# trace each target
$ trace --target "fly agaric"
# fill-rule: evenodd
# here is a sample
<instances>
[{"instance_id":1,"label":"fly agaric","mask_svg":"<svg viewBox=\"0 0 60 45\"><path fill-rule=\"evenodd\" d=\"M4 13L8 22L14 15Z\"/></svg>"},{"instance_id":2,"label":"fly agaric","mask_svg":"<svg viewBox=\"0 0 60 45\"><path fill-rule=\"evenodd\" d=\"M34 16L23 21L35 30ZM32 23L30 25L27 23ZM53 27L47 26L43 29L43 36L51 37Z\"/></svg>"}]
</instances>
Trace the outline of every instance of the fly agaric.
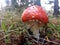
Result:
<instances>
[{"instance_id":1,"label":"fly agaric","mask_svg":"<svg viewBox=\"0 0 60 45\"><path fill-rule=\"evenodd\" d=\"M28 25L28 27L31 27L31 31L33 32L34 37L39 39L39 34L40 36L39 31L39 26L45 24L49 23L48 22L48 17L46 13L40 6L34 5L32 6L31 6L24 10L24 12L22 14L22 21ZM33 25L32 27L30 26Z\"/></svg>"}]
</instances>

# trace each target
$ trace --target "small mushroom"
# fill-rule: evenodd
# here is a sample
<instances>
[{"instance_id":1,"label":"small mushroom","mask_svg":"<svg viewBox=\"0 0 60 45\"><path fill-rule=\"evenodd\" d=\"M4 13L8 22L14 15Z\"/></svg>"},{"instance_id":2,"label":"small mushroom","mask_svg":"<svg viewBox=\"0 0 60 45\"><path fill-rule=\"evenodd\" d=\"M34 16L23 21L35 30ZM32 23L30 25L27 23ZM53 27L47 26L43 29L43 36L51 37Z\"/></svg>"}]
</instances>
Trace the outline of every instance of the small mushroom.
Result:
<instances>
[{"instance_id":1,"label":"small mushroom","mask_svg":"<svg viewBox=\"0 0 60 45\"><path fill-rule=\"evenodd\" d=\"M48 17L46 13L40 6L34 5L32 6L31 6L24 10L24 12L22 14L22 22L26 23L28 26L26 27L31 27L31 31L33 32L34 36L34 37L39 38L40 33L39 35L39 29L40 25L47 24L48 22ZM33 25L32 27L30 26Z\"/></svg>"}]
</instances>

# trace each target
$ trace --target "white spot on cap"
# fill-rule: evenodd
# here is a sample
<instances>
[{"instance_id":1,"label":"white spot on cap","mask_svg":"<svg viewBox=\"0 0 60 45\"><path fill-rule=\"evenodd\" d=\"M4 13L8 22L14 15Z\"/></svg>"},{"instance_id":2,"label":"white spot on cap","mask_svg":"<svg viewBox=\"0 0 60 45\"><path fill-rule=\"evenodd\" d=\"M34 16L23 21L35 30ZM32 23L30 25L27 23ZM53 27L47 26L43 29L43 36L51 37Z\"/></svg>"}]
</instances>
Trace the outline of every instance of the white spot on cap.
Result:
<instances>
[{"instance_id":1,"label":"white spot on cap","mask_svg":"<svg viewBox=\"0 0 60 45\"><path fill-rule=\"evenodd\" d=\"M32 16L32 18L35 18L35 16Z\"/></svg>"},{"instance_id":2,"label":"white spot on cap","mask_svg":"<svg viewBox=\"0 0 60 45\"><path fill-rule=\"evenodd\" d=\"M34 18L33 21L35 21Z\"/></svg>"}]
</instances>

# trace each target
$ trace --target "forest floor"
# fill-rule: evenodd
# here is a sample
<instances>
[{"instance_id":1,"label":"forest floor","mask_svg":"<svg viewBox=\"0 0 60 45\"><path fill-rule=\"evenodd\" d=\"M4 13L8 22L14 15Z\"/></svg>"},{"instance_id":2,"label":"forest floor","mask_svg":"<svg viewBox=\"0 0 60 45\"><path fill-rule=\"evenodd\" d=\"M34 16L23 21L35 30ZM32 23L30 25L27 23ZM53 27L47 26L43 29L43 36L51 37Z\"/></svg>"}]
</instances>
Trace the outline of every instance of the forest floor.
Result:
<instances>
[{"instance_id":1,"label":"forest floor","mask_svg":"<svg viewBox=\"0 0 60 45\"><path fill-rule=\"evenodd\" d=\"M38 41L33 38L31 37L33 36L28 35L27 30L25 25L27 24L24 24L21 20L21 15L15 15L17 14L10 15L13 13L5 13L5 14L2 20L1 19L1 23L0 26L1 24L0 29L0 45L60 45L60 17L56 17L58 18L54 17L50 16L52 17L49 16L49 21L47 29L47 32L44 32L44 28L40 28L43 29L42 31L41 29L41 33L40 33L42 37L43 37L45 38L40 38L40 40ZM44 34L47 34L45 37Z\"/></svg>"}]
</instances>

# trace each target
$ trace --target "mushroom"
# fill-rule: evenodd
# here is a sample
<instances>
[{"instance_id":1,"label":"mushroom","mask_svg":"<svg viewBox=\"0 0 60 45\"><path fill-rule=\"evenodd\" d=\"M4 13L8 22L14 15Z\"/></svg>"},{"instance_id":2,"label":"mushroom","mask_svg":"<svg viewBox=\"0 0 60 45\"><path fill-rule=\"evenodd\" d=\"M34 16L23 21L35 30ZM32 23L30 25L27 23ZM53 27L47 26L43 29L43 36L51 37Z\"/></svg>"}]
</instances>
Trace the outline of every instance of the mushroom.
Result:
<instances>
[{"instance_id":1,"label":"mushroom","mask_svg":"<svg viewBox=\"0 0 60 45\"><path fill-rule=\"evenodd\" d=\"M41 26L48 23L48 17L46 13L40 6L34 5L32 6L31 6L24 10L22 14L22 22L26 23L27 25L27 27L31 27L31 31L32 31L35 38L39 39L39 34L40 36L39 31L40 26Z\"/></svg>"}]
</instances>

